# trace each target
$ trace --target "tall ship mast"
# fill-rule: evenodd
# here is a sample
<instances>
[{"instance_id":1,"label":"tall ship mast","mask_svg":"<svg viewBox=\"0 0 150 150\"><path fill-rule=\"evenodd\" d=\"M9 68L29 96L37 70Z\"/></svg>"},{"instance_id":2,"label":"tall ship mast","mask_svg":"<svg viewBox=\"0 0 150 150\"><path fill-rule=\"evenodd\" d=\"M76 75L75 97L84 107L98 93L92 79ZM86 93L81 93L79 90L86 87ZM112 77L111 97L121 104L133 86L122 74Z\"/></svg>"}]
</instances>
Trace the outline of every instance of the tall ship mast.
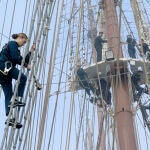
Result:
<instances>
[{"instance_id":1,"label":"tall ship mast","mask_svg":"<svg viewBox=\"0 0 150 150\"><path fill-rule=\"evenodd\" d=\"M0 150L12 150L10 149L23 150L27 149L36 150L75 150L150 150L150 88L149 84L150 78L150 8L150 4L149 0L61 0L41 0L19 1L20 0L4 1L0 1L0 12L1 16L0 33L0 45L1 51L5 44L12 40L12 34L19 33L25 33L28 37L28 41L20 50L24 61L26 55L34 43L36 46L35 51L32 50L30 64L32 69L28 70L22 65L18 65L19 73L24 73L27 78L24 94L20 101L25 102L25 107L10 107L9 115L5 117L5 98L2 87L0 90L1 107L0 111L1 117L0 130ZM15 102L20 81L20 75L17 80L12 80L13 88L13 95L11 100ZM13 125L7 124L12 117L16 120ZM17 121L23 125L19 130L17 127Z\"/></svg>"}]
</instances>

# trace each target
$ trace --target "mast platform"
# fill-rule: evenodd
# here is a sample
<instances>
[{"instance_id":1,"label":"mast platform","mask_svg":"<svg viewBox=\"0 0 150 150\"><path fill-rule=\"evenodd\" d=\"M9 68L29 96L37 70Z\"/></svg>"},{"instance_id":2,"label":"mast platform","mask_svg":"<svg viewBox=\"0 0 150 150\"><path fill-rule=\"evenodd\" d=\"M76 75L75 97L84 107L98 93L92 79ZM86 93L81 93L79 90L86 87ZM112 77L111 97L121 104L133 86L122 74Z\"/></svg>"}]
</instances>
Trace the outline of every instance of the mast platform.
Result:
<instances>
[{"instance_id":1,"label":"mast platform","mask_svg":"<svg viewBox=\"0 0 150 150\"><path fill-rule=\"evenodd\" d=\"M87 74L90 81L93 82L97 79L99 74L99 78L104 78L106 77L108 72L110 72L112 76L114 73L112 72L116 70L116 68L120 67L120 69L122 69L127 70L124 72L128 72L129 71L133 73L137 71L139 66L140 67L141 67L144 73L142 74L144 75L143 78L143 80L146 73L148 75L148 80L150 80L150 61L144 61L139 59L123 58L119 58L118 60L116 59L109 61L104 61L98 62L84 68L84 69ZM79 82L77 77L76 75L71 83L70 90L79 90L83 89L79 84ZM144 71L144 63L146 68ZM146 72L145 71L146 69Z\"/></svg>"}]
</instances>

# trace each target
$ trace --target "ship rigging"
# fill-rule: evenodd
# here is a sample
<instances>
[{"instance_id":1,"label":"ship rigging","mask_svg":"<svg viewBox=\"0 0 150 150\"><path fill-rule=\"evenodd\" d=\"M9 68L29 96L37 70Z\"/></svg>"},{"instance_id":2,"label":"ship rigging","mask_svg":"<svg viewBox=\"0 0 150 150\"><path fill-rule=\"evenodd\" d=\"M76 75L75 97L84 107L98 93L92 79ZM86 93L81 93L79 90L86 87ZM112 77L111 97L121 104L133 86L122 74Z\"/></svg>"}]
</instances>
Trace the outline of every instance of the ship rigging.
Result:
<instances>
[{"instance_id":1,"label":"ship rigging","mask_svg":"<svg viewBox=\"0 0 150 150\"><path fill-rule=\"evenodd\" d=\"M70 150L75 149L90 150L94 149L99 150L134 150L132 149L146 150L150 150L150 97L149 93L150 67L150 52L144 52L144 48L141 38L150 50L150 9L149 11L150 3L148 0L69 0L36 0L24 1L14 0L5 2L0 0L0 12L1 16L0 33L0 49L6 43L11 40L11 34L18 32L25 32L29 38L27 43L23 50L23 56L29 51L29 47L36 42L36 51L32 53L31 70L27 71L21 66L21 71L25 73L27 77L27 82L24 95L22 99L26 104L25 108L16 109L12 108L7 119L12 116L22 123L23 127L18 130L15 125L12 127L5 123L4 96L2 90L0 94L1 98L1 121L0 125L1 131L0 150L11 149L29 149ZM99 33L102 33L102 55L98 55L98 51L95 46L95 40ZM15 100L16 95L19 82L14 82L14 94L11 100ZM140 82L143 81L141 85L137 85L134 81L137 76L136 72L140 72ZM77 72L79 68L86 74L84 79L80 79L80 72ZM104 87L103 80L109 85ZM135 43L131 45L130 40L135 41Z\"/></svg>"}]
</instances>

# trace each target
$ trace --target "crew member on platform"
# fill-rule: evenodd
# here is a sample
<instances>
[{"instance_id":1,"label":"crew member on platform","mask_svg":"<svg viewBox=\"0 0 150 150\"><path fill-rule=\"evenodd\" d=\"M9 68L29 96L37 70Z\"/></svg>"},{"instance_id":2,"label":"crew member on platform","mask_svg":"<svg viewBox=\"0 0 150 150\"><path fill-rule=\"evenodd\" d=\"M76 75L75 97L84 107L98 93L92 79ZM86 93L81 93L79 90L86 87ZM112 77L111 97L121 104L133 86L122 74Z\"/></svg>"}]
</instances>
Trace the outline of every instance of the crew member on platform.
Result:
<instances>
[{"instance_id":1,"label":"crew member on platform","mask_svg":"<svg viewBox=\"0 0 150 150\"><path fill-rule=\"evenodd\" d=\"M13 106L12 106L12 102L11 99L13 95L12 84L12 79L18 80L19 70L20 69L16 68L16 65L21 65L23 58L20 54L20 50L17 48L24 46L28 39L27 35L24 33L20 33L18 34L13 34L12 37L15 40L10 41L6 44L3 47L1 52L0 53L0 83L5 96L5 104L6 116L8 116L10 109L11 105L13 108L17 106L20 107L26 106L25 105L25 103L20 101L19 102L19 97L22 98L23 96L24 91L26 83L27 78L22 72L21 74L20 81L18 81L19 83L17 94L16 98L15 98ZM30 70L31 68L32 67L28 64L31 55L31 51L35 50L35 44L33 44L31 49L29 53L26 55L25 60L24 67L25 67ZM14 126L15 120L14 118L10 118L12 119L7 119L5 123L9 122L9 126ZM18 122L17 121L16 128L21 128L22 126L22 124Z\"/></svg>"},{"instance_id":2,"label":"crew member on platform","mask_svg":"<svg viewBox=\"0 0 150 150\"><path fill-rule=\"evenodd\" d=\"M103 32L99 32L99 34L96 38L94 42L94 44L97 54L97 62L103 61L102 60L102 53L103 43L106 43L108 41L103 39L102 40Z\"/></svg>"},{"instance_id":3,"label":"crew member on platform","mask_svg":"<svg viewBox=\"0 0 150 150\"><path fill-rule=\"evenodd\" d=\"M95 92L96 91L94 87L90 81L87 74L84 70L84 69L78 66L77 72L77 76L79 81L80 86L83 88L84 88L90 99L92 99L96 96L94 96Z\"/></svg>"},{"instance_id":4,"label":"crew member on platform","mask_svg":"<svg viewBox=\"0 0 150 150\"><path fill-rule=\"evenodd\" d=\"M150 60L150 50L148 44L144 42L144 39L141 39L140 44L141 46L142 44L142 47L143 53L146 58L146 59Z\"/></svg>"},{"instance_id":5,"label":"crew member on platform","mask_svg":"<svg viewBox=\"0 0 150 150\"><path fill-rule=\"evenodd\" d=\"M141 66L139 66L137 71L133 73L131 77L131 81L133 84L133 89L135 89L138 93L135 95L134 100L134 101L138 101L143 92L147 94L148 94L148 90L146 84L145 86L145 82L146 81L142 80L143 71Z\"/></svg>"},{"instance_id":6,"label":"crew member on platform","mask_svg":"<svg viewBox=\"0 0 150 150\"><path fill-rule=\"evenodd\" d=\"M136 55L136 48L135 50L136 40L131 37L131 35L128 35L127 38L126 43L127 41L128 47L128 53L131 58L136 58L135 53Z\"/></svg>"},{"instance_id":7,"label":"crew member on platform","mask_svg":"<svg viewBox=\"0 0 150 150\"><path fill-rule=\"evenodd\" d=\"M99 98L101 93L104 100L105 100L106 104L111 105L111 96L110 87L110 83L107 82L106 79L102 78L100 78L100 84L98 80L97 81L98 89L96 90L96 94ZM100 99L101 104L100 105L102 108L102 100Z\"/></svg>"}]
</instances>

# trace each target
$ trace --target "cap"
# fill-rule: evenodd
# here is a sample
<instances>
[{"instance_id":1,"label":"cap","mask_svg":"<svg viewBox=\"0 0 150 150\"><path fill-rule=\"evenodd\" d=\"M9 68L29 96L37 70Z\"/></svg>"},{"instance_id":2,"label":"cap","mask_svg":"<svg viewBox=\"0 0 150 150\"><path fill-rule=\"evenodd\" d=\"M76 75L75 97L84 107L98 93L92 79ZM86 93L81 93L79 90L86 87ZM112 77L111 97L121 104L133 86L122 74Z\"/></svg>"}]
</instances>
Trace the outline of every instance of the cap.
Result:
<instances>
[{"instance_id":1,"label":"cap","mask_svg":"<svg viewBox=\"0 0 150 150\"><path fill-rule=\"evenodd\" d=\"M138 71L143 72L142 67L140 65L138 68Z\"/></svg>"}]
</instances>

